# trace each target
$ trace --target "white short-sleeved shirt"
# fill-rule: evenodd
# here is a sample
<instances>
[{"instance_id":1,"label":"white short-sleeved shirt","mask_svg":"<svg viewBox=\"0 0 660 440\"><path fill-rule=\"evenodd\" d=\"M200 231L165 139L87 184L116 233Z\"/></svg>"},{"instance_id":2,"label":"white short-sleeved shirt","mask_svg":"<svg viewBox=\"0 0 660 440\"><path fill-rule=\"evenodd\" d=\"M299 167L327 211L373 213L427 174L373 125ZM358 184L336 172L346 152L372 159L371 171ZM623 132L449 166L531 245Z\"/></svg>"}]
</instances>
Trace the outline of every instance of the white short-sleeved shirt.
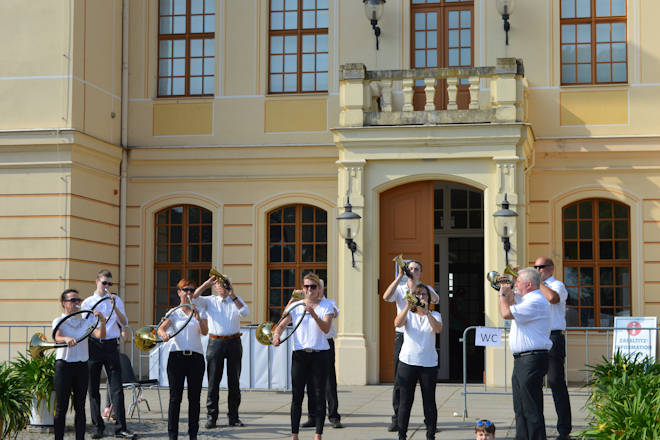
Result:
<instances>
[{"instance_id":1,"label":"white short-sleeved shirt","mask_svg":"<svg viewBox=\"0 0 660 440\"><path fill-rule=\"evenodd\" d=\"M425 367L434 367L438 365L438 356L435 347L435 339L436 334L433 330L429 322L428 317L409 311L407 314L406 324L401 328L404 332L404 341L399 356L399 360L409 365L413 365ZM442 323L442 318L439 312L431 311L432 316L439 322Z\"/></svg>"},{"instance_id":2,"label":"white short-sleeved shirt","mask_svg":"<svg viewBox=\"0 0 660 440\"><path fill-rule=\"evenodd\" d=\"M106 336L103 340L116 339L121 336L121 329L117 319L117 315L114 311L106 323ZM89 310L102 299L109 296L107 294L100 296L95 292L84 300L81 305L81 309ZM112 309L112 300L105 300L96 307L93 311L100 311L103 316L107 318ZM116 310L119 310L126 317L125 307L123 302L119 296L116 296Z\"/></svg>"},{"instance_id":3,"label":"white short-sleeved shirt","mask_svg":"<svg viewBox=\"0 0 660 440\"><path fill-rule=\"evenodd\" d=\"M204 353L201 340L201 331L199 322L194 316L188 325L176 336L169 341L172 346L172 351L185 351L190 350L202 354ZM171 331L169 330L172 334L180 329L185 323L189 317L183 309L178 309L167 318L172 322ZM206 319L206 313L200 309L200 319Z\"/></svg>"},{"instance_id":4,"label":"white short-sleeved shirt","mask_svg":"<svg viewBox=\"0 0 660 440\"><path fill-rule=\"evenodd\" d=\"M209 333L218 336L228 336L236 334L240 332L240 318L248 316L249 310L243 299L237 296L239 302L244 305L239 309L230 296L223 298L214 294L213 296L200 296L192 300L193 304L206 311L208 321Z\"/></svg>"},{"instance_id":5,"label":"white short-sleeved shirt","mask_svg":"<svg viewBox=\"0 0 660 440\"><path fill-rule=\"evenodd\" d=\"M330 302L331 302L334 308L335 316L332 321L330 330L326 335L327 339L332 339L336 337L337 336L337 332L334 325L335 320L339 317L339 310L337 306L335 301L325 298Z\"/></svg>"},{"instance_id":6,"label":"white short-sleeved shirt","mask_svg":"<svg viewBox=\"0 0 660 440\"><path fill-rule=\"evenodd\" d=\"M566 330L566 321L565 317L566 313L566 304L568 293L563 282L556 280L552 275L544 281L545 285L559 294L560 302L555 304L550 304L551 314L551 330Z\"/></svg>"},{"instance_id":7,"label":"white short-sleeved shirt","mask_svg":"<svg viewBox=\"0 0 660 440\"><path fill-rule=\"evenodd\" d=\"M549 338L550 334L550 304L543 295L540 290L534 290L521 297L516 296L516 303L510 307L514 319L512 320L510 332L510 347L513 354L534 350L548 350L552 347L552 343Z\"/></svg>"},{"instance_id":8,"label":"white short-sleeved shirt","mask_svg":"<svg viewBox=\"0 0 660 440\"><path fill-rule=\"evenodd\" d=\"M58 329L61 336L71 337L78 339L84 335L88 331L89 327L96 322L96 317L91 314L85 318L83 317L87 315L83 313L75 316L64 322ZM71 347L56 348L56 359L68 362L87 362L89 357L88 352L88 341L86 340ZM54 330L56 326L67 314L63 314L59 317L54 319L51 328Z\"/></svg>"},{"instance_id":9,"label":"white short-sleeved shirt","mask_svg":"<svg viewBox=\"0 0 660 440\"><path fill-rule=\"evenodd\" d=\"M302 322L292 337L294 342L293 350L311 349L316 350L329 350L330 347L327 338L327 334L322 331L314 319L310 314L305 314ZM325 315L334 313L335 305L324 297L314 309L317 316L323 321ZM304 306L293 306L304 301L299 301L290 305L292 321L294 327L300 318L304 311Z\"/></svg>"},{"instance_id":10,"label":"white short-sleeved shirt","mask_svg":"<svg viewBox=\"0 0 660 440\"><path fill-rule=\"evenodd\" d=\"M406 301L405 296L409 288L406 284L399 284L395 290L394 294L387 301L396 303L397 315L404 309L406 305ZM435 298L435 303L439 302L439 297L435 290L430 286L426 285L431 293ZM395 331L403 333L403 327L398 327L400 328L395 328ZM431 300L432 304L434 301Z\"/></svg>"}]
</instances>

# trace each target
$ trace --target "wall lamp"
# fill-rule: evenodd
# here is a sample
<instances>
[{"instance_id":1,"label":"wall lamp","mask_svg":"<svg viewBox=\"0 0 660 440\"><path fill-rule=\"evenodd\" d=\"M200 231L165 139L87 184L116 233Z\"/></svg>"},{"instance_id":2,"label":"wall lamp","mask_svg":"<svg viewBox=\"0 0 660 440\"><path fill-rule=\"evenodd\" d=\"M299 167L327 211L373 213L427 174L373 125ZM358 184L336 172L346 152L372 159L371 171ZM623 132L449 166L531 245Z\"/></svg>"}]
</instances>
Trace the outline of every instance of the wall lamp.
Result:
<instances>
[{"instance_id":1,"label":"wall lamp","mask_svg":"<svg viewBox=\"0 0 660 440\"><path fill-rule=\"evenodd\" d=\"M348 197L347 202L344 206L345 211L337 217L340 235L345 239L346 244L352 255L352 267L355 267L355 263L354 254L357 249L357 245L353 240L357 235L359 230L361 217L359 214L352 212L352 206Z\"/></svg>"},{"instance_id":2,"label":"wall lamp","mask_svg":"<svg viewBox=\"0 0 660 440\"><path fill-rule=\"evenodd\" d=\"M510 27L509 18L513 11L515 4L515 0L496 0L496 7L499 14L502 18L504 22L504 29L506 36L506 45L510 44L509 43L508 34Z\"/></svg>"},{"instance_id":3,"label":"wall lamp","mask_svg":"<svg viewBox=\"0 0 660 440\"><path fill-rule=\"evenodd\" d=\"M509 266L508 254L511 248L509 236L510 237L515 230L517 213L509 208L509 203L507 199L507 194L505 194L504 199L501 204L501 208L493 213L495 229L497 233L501 238L505 252L506 261L506 265Z\"/></svg>"},{"instance_id":4,"label":"wall lamp","mask_svg":"<svg viewBox=\"0 0 660 440\"><path fill-rule=\"evenodd\" d=\"M376 37L376 49L379 50L379 37L381 33L381 29L376 25L382 16L384 8L385 0L362 0L365 8L365 14L367 18L370 22L373 30Z\"/></svg>"}]
</instances>

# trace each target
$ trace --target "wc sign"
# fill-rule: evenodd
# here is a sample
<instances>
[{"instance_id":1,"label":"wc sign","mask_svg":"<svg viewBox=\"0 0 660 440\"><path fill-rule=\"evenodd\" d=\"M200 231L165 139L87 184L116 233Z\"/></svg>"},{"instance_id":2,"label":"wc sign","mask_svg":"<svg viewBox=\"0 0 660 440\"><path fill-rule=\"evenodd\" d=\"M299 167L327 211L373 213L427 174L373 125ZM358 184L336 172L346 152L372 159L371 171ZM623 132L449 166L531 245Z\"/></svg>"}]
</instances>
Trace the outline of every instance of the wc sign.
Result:
<instances>
[{"instance_id":1,"label":"wc sign","mask_svg":"<svg viewBox=\"0 0 660 440\"><path fill-rule=\"evenodd\" d=\"M497 328L483 327L476 327L475 346L501 346L501 329Z\"/></svg>"},{"instance_id":2,"label":"wc sign","mask_svg":"<svg viewBox=\"0 0 660 440\"><path fill-rule=\"evenodd\" d=\"M640 355L655 358L656 346L656 337L657 317L615 317L614 322L613 354L619 351L622 355L633 356L639 353Z\"/></svg>"}]
</instances>

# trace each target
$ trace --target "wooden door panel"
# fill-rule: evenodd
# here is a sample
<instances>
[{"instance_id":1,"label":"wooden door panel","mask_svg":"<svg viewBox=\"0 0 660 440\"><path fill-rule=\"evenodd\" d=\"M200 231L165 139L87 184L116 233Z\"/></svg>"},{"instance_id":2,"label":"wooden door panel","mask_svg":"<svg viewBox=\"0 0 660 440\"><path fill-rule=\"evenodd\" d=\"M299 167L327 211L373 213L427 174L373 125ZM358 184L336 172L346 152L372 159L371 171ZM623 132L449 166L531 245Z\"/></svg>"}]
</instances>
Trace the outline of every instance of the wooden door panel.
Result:
<instances>
[{"instance_id":1,"label":"wooden door panel","mask_svg":"<svg viewBox=\"0 0 660 440\"><path fill-rule=\"evenodd\" d=\"M423 278L427 284L433 284L433 181L426 181L407 184L391 189L381 194L380 199L380 292L380 296L394 279L394 264L392 260L397 254L403 254L404 258L419 260L425 270ZM393 354L394 332L393 324L397 309L394 304L380 300L379 314L380 322L379 336L380 348L380 382L393 382Z\"/></svg>"}]
</instances>

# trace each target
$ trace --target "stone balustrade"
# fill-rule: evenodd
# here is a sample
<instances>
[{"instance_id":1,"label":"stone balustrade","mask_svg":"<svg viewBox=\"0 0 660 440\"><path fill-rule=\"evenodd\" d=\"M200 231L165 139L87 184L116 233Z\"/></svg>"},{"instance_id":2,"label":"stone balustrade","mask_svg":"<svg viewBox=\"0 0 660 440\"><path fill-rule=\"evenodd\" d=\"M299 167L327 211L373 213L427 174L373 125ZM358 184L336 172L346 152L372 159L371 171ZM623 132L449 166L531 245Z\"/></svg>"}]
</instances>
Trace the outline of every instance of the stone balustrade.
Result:
<instances>
[{"instance_id":1,"label":"stone balustrade","mask_svg":"<svg viewBox=\"0 0 660 440\"><path fill-rule=\"evenodd\" d=\"M509 123L525 121L525 103L526 83L522 61L514 58L498 58L496 66L461 68L424 68L404 70L387 70L369 71L363 63L340 65L340 102L341 110L339 122L341 127L381 126L386 125L409 125L467 123ZM416 86L422 88L426 99L423 110L413 110L413 100ZM447 99L446 109L436 109L434 101L440 87L445 87ZM457 99L460 87L470 97L466 108L460 108Z\"/></svg>"}]
</instances>

